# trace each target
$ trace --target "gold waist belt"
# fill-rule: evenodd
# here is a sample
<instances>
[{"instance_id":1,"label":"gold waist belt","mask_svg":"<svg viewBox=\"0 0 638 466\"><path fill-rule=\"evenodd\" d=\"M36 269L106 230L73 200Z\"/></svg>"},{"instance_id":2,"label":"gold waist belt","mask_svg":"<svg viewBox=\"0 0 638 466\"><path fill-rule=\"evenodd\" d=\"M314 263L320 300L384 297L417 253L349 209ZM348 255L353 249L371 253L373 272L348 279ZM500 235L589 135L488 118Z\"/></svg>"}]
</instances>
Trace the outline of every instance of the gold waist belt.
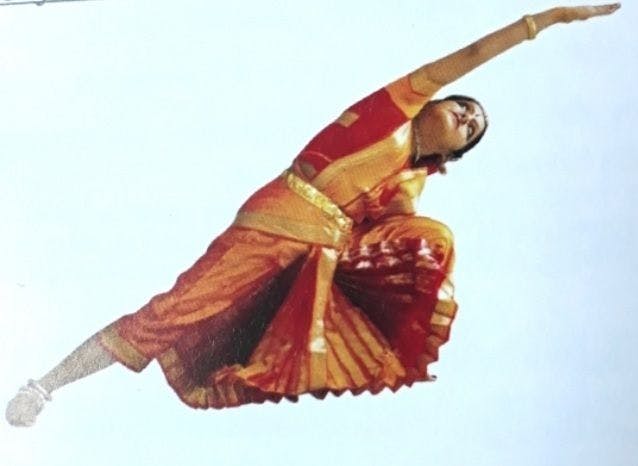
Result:
<instances>
[{"instance_id":1,"label":"gold waist belt","mask_svg":"<svg viewBox=\"0 0 638 466\"><path fill-rule=\"evenodd\" d=\"M352 228L353 220L346 215L331 199L316 188L296 175L291 170L287 170L281 175L285 180L288 187L295 193L314 206L321 210L327 217L333 221L342 233L348 234Z\"/></svg>"},{"instance_id":2,"label":"gold waist belt","mask_svg":"<svg viewBox=\"0 0 638 466\"><path fill-rule=\"evenodd\" d=\"M296 209L304 209L304 203L308 204L307 212L298 216L285 213L288 206L282 206L281 216L271 204L265 211L256 210L239 211L233 225L239 227L252 229L304 242L323 245L339 250L346 244L350 236L353 221L328 197L313 186L289 171L285 171L281 177L281 183L290 192L288 201L295 201Z\"/></svg>"}]
</instances>

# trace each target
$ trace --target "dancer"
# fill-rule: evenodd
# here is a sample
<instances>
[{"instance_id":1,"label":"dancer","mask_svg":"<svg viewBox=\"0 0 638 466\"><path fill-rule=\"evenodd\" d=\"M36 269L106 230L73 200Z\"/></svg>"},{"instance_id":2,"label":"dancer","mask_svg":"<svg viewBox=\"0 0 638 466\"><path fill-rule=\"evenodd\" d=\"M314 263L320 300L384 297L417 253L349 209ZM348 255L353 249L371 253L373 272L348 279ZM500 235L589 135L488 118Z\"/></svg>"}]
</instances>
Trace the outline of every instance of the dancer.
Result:
<instances>
[{"instance_id":1,"label":"dancer","mask_svg":"<svg viewBox=\"0 0 638 466\"><path fill-rule=\"evenodd\" d=\"M15 426L31 426L54 390L118 362L135 371L141 371L154 359L159 362L170 385L187 405L197 408L224 408L253 402L293 400L305 392L320 397L333 393L394 390L417 381L432 380L427 366L438 358L438 348L448 340L456 309L451 278L454 256L452 236L446 226L430 218L415 216L414 204L429 174L446 171L446 163L459 160L482 139L489 123L482 105L473 98L456 95L433 101L432 97L440 88L550 26L612 13L620 7L619 3L599 6L559 7L525 17L441 59L425 65L352 105L307 144L288 170L251 196L239 211L233 224L212 243L204 255L179 278L172 289L155 297L137 312L124 316L94 335L39 380L30 380L7 405L6 419Z\"/></svg>"}]
</instances>

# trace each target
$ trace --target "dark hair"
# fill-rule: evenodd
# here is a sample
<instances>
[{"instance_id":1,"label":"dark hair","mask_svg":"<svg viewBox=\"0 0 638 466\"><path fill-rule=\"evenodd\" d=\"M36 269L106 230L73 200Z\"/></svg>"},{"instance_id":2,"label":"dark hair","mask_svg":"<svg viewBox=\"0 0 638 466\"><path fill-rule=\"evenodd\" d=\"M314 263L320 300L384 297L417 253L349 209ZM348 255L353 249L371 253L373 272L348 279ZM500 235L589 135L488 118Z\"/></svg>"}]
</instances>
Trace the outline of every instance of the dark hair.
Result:
<instances>
[{"instance_id":1,"label":"dark hair","mask_svg":"<svg viewBox=\"0 0 638 466\"><path fill-rule=\"evenodd\" d=\"M477 145L483 137L487 129L488 125L488 121L484 110L482 105L477 100L473 98L468 96L455 94L445 97L439 101L468 101L473 103L479 106L485 117L485 123L484 127L480 133L471 141L461 148L455 151L453 151L448 159L450 161L456 161L462 158L463 155Z\"/></svg>"}]
</instances>

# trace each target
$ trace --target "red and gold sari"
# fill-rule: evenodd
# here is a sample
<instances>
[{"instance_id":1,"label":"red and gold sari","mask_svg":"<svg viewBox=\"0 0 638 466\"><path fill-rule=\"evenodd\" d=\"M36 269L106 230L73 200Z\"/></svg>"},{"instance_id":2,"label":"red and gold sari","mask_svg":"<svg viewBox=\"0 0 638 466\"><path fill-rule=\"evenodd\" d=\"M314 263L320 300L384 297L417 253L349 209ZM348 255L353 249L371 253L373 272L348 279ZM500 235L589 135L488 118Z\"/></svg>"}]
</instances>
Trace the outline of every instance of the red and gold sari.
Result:
<instances>
[{"instance_id":1,"label":"red and gold sari","mask_svg":"<svg viewBox=\"0 0 638 466\"><path fill-rule=\"evenodd\" d=\"M438 348L447 341L456 310L450 276L453 263L452 235L443 224L414 214L414 203L425 183L427 168L412 168L412 119L438 88L433 84L427 95L414 92L407 77L379 90L348 109L309 143L286 172L253 195L240 210L233 225L212 242L206 253L187 271L180 276L171 290L155 297L138 312L123 317L101 333L101 343L120 362L138 372L153 359L158 359L169 383L185 403L196 408L219 408L286 398L293 400L305 392L320 397L349 390L356 394L366 390L375 393L387 387L393 390L416 381L431 380L426 366L438 358Z\"/></svg>"}]
</instances>

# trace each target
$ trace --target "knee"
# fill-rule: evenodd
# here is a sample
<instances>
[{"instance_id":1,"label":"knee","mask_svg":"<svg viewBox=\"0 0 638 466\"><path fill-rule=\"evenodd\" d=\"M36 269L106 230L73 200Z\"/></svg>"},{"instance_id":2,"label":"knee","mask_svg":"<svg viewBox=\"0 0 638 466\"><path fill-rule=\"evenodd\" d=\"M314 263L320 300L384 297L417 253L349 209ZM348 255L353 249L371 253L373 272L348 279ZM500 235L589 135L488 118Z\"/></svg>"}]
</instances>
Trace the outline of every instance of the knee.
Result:
<instances>
[{"instance_id":1,"label":"knee","mask_svg":"<svg viewBox=\"0 0 638 466\"><path fill-rule=\"evenodd\" d=\"M431 251L438 261L443 264L448 264L453 257L454 241L453 235L448 226L443 223L427 217L414 217L411 221L412 225L410 226L414 235L426 240Z\"/></svg>"},{"instance_id":2,"label":"knee","mask_svg":"<svg viewBox=\"0 0 638 466\"><path fill-rule=\"evenodd\" d=\"M373 244L385 241L399 241L409 239L417 239L424 240L438 262L446 266L450 264L453 254L453 236L451 230L444 224L431 218L408 215L397 215L385 218L363 232L355 233L352 242L353 247L363 244Z\"/></svg>"},{"instance_id":3,"label":"knee","mask_svg":"<svg viewBox=\"0 0 638 466\"><path fill-rule=\"evenodd\" d=\"M443 223L428 217L410 217L402 221L402 235L405 236L419 237L428 240L438 239L443 242L452 245L453 241L453 235L448 226Z\"/></svg>"},{"instance_id":4,"label":"knee","mask_svg":"<svg viewBox=\"0 0 638 466\"><path fill-rule=\"evenodd\" d=\"M439 221L432 219L428 217L415 217L415 220L420 228L428 234L441 238L449 243L453 243L453 234L449 227L443 223Z\"/></svg>"}]
</instances>

